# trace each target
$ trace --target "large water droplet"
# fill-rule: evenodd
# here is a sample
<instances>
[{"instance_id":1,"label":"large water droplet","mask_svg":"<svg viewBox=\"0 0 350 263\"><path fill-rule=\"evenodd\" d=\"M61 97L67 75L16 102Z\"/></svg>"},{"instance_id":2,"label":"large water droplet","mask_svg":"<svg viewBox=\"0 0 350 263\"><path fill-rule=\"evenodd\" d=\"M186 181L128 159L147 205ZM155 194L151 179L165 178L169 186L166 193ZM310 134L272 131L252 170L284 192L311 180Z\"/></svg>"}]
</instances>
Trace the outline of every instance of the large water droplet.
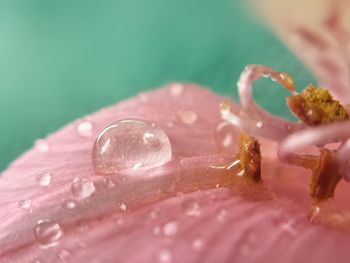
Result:
<instances>
[{"instance_id":1,"label":"large water droplet","mask_svg":"<svg viewBox=\"0 0 350 263\"><path fill-rule=\"evenodd\" d=\"M23 199L18 202L18 207L22 209L26 210L30 212L31 211L32 201L29 199Z\"/></svg>"},{"instance_id":2,"label":"large water droplet","mask_svg":"<svg viewBox=\"0 0 350 263\"><path fill-rule=\"evenodd\" d=\"M75 178L71 186L71 190L74 196L75 196L82 199L90 197L94 192L95 190L95 186L93 182L86 178Z\"/></svg>"},{"instance_id":3,"label":"large water droplet","mask_svg":"<svg viewBox=\"0 0 350 263\"><path fill-rule=\"evenodd\" d=\"M196 112L195 112L191 110L184 110L186 111L182 111L178 112L178 115L182 123L189 125L194 124L197 120L198 118Z\"/></svg>"},{"instance_id":4,"label":"large water droplet","mask_svg":"<svg viewBox=\"0 0 350 263\"><path fill-rule=\"evenodd\" d=\"M101 132L94 144L92 155L95 172L99 174L112 174L124 169L146 167L154 167L159 166L171 160L171 146L167 135L162 129L155 125L142 120L130 119L119 121L110 125Z\"/></svg>"},{"instance_id":5,"label":"large water droplet","mask_svg":"<svg viewBox=\"0 0 350 263\"><path fill-rule=\"evenodd\" d=\"M57 222L47 219L43 219L38 221L34 228L34 235L37 242L43 245L50 245L55 243L62 237L63 233L60 226Z\"/></svg>"},{"instance_id":6,"label":"large water droplet","mask_svg":"<svg viewBox=\"0 0 350 263\"><path fill-rule=\"evenodd\" d=\"M173 221L166 223L163 227L163 232L165 236L173 236L177 233L178 227L177 223L174 221Z\"/></svg>"},{"instance_id":7,"label":"large water droplet","mask_svg":"<svg viewBox=\"0 0 350 263\"><path fill-rule=\"evenodd\" d=\"M51 182L52 177L50 173L48 173L44 172L46 173L41 173L36 175L36 180L39 185L45 187L45 186L49 186Z\"/></svg>"}]
</instances>

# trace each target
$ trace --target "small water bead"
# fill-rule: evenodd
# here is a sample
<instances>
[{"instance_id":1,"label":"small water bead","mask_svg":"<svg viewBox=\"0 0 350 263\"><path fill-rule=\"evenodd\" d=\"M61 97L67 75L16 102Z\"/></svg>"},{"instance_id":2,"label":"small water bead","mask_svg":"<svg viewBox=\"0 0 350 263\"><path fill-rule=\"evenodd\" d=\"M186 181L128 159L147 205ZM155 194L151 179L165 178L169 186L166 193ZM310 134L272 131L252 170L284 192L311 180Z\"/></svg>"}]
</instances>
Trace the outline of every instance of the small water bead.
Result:
<instances>
[{"instance_id":1,"label":"small water bead","mask_svg":"<svg viewBox=\"0 0 350 263\"><path fill-rule=\"evenodd\" d=\"M27 199L23 199L18 202L18 207L25 210L30 211L31 211L32 201L33 200Z\"/></svg>"},{"instance_id":2,"label":"small water bead","mask_svg":"<svg viewBox=\"0 0 350 263\"><path fill-rule=\"evenodd\" d=\"M72 209L76 208L76 204L75 202L71 200L68 200L64 202L63 207L67 209Z\"/></svg>"},{"instance_id":3,"label":"small water bead","mask_svg":"<svg viewBox=\"0 0 350 263\"><path fill-rule=\"evenodd\" d=\"M215 139L217 147L219 152L231 154L236 153L238 150L237 142L239 137L239 131L232 125L227 122L222 122L216 127L215 134Z\"/></svg>"},{"instance_id":4,"label":"small water bead","mask_svg":"<svg viewBox=\"0 0 350 263\"><path fill-rule=\"evenodd\" d=\"M57 222L47 219L42 219L37 222L34 228L34 235L37 242L43 245L50 245L55 243L61 238L63 234L62 230L60 226Z\"/></svg>"},{"instance_id":5,"label":"small water bead","mask_svg":"<svg viewBox=\"0 0 350 263\"><path fill-rule=\"evenodd\" d=\"M172 255L170 250L168 249L162 249L159 254L159 262L164 263L168 263L172 261Z\"/></svg>"},{"instance_id":6,"label":"small water bead","mask_svg":"<svg viewBox=\"0 0 350 263\"><path fill-rule=\"evenodd\" d=\"M198 238L194 240L193 239L192 245L193 249L198 251L202 249L203 249L204 243L202 239Z\"/></svg>"},{"instance_id":7,"label":"small water bead","mask_svg":"<svg viewBox=\"0 0 350 263\"><path fill-rule=\"evenodd\" d=\"M152 231L155 236L159 236L161 233L161 228L159 226L155 226L152 230Z\"/></svg>"},{"instance_id":8,"label":"small water bead","mask_svg":"<svg viewBox=\"0 0 350 263\"><path fill-rule=\"evenodd\" d=\"M226 221L227 213L227 211L225 210L221 210L218 215L217 218L217 219L219 222L223 222Z\"/></svg>"},{"instance_id":9,"label":"small water bead","mask_svg":"<svg viewBox=\"0 0 350 263\"><path fill-rule=\"evenodd\" d=\"M46 173L41 173L37 175L36 176L36 180L39 185L43 187L49 186L51 182L52 177L50 173L48 173L44 172Z\"/></svg>"},{"instance_id":10,"label":"small water bead","mask_svg":"<svg viewBox=\"0 0 350 263\"><path fill-rule=\"evenodd\" d=\"M181 122L187 125L189 125L193 124L197 121L198 117L196 113L197 112L195 112L191 110L185 110L183 111L179 111L178 113L179 119L180 117Z\"/></svg>"},{"instance_id":11,"label":"small water bead","mask_svg":"<svg viewBox=\"0 0 350 263\"><path fill-rule=\"evenodd\" d=\"M114 184L113 180L105 178L103 180L104 187L108 190L109 190L115 187L115 182Z\"/></svg>"},{"instance_id":12,"label":"small water bead","mask_svg":"<svg viewBox=\"0 0 350 263\"><path fill-rule=\"evenodd\" d=\"M177 222L173 221L166 223L163 227L163 231L164 235L170 237L176 235L177 231L178 231L178 227Z\"/></svg>"},{"instance_id":13,"label":"small water bead","mask_svg":"<svg viewBox=\"0 0 350 263\"><path fill-rule=\"evenodd\" d=\"M263 126L263 122L260 121L256 123L256 127L259 128L261 128Z\"/></svg>"},{"instance_id":14,"label":"small water bead","mask_svg":"<svg viewBox=\"0 0 350 263\"><path fill-rule=\"evenodd\" d=\"M61 250L58 255L59 259L63 262L69 262L69 258L71 257L71 253L67 250L63 249L65 250Z\"/></svg>"},{"instance_id":15,"label":"small water bead","mask_svg":"<svg viewBox=\"0 0 350 263\"><path fill-rule=\"evenodd\" d=\"M127 207L125 203L121 203L119 206L120 210L124 212L127 210Z\"/></svg>"},{"instance_id":16,"label":"small water bead","mask_svg":"<svg viewBox=\"0 0 350 263\"><path fill-rule=\"evenodd\" d=\"M71 186L71 190L74 196L83 199L90 197L95 191L95 186L93 182L86 178L75 178Z\"/></svg>"},{"instance_id":17,"label":"small water bead","mask_svg":"<svg viewBox=\"0 0 350 263\"><path fill-rule=\"evenodd\" d=\"M95 142L93 149L92 156L95 172L99 174L112 174L122 170L132 168L137 169L141 167L146 168L160 166L171 160L171 145L168 137L162 129L156 125L142 120L131 119L127 119L113 123L103 130Z\"/></svg>"},{"instance_id":18,"label":"small water bead","mask_svg":"<svg viewBox=\"0 0 350 263\"><path fill-rule=\"evenodd\" d=\"M173 96L177 96L181 95L184 91L184 86L182 84L178 83L175 83L171 85L170 90L170 94Z\"/></svg>"},{"instance_id":19,"label":"small water bead","mask_svg":"<svg viewBox=\"0 0 350 263\"><path fill-rule=\"evenodd\" d=\"M44 153L44 152L48 152L49 150L49 145L47 141L43 139L40 139L36 141L35 144L35 149L37 149L37 151Z\"/></svg>"},{"instance_id":20,"label":"small water bead","mask_svg":"<svg viewBox=\"0 0 350 263\"><path fill-rule=\"evenodd\" d=\"M92 135L93 131L93 124L91 122L87 121L84 121L80 123L77 128L78 129L78 133L82 136L84 137L88 137Z\"/></svg>"},{"instance_id":21,"label":"small water bead","mask_svg":"<svg viewBox=\"0 0 350 263\"><path fill-rule=\"evenodd\" d=\"M184 211L187 216L199 216L201 214L200 207L198 203L192 200L187 200L182 203L182 207Z\"/></svg>"},{"instance_id":22,"label":"small water bead","mask_svg":"<svg viewBox=\"0 0 350 263\"><path fill-rule=\"evenodd\" d=\"M141 102L147 102L149 99L146 93L140 93L138 96Z\"/></svg>"}]
</instances>

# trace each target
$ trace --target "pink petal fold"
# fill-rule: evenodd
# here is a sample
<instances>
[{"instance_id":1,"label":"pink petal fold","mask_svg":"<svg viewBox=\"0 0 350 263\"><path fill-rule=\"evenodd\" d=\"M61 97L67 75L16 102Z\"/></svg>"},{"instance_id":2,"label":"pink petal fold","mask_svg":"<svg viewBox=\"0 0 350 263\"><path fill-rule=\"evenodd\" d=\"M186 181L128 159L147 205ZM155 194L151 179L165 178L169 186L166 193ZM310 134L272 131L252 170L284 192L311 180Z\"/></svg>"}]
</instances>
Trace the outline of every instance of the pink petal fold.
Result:
<instances>
[{"instance_id":1,"label":"pink petal fold","mask_svg":"<svg viewBox=\"0 0 350 263\"><path fill-rule=\"evenodd\" d=\"M288 0L283 2L276 0L254 0L253 2L259 13L265 17L269 25L292 51L293 51L315 75L324 87L330 90L334 96L345 104L350 103L350 15L350 2L346 0Z\"/></svg>"}]
</instances>

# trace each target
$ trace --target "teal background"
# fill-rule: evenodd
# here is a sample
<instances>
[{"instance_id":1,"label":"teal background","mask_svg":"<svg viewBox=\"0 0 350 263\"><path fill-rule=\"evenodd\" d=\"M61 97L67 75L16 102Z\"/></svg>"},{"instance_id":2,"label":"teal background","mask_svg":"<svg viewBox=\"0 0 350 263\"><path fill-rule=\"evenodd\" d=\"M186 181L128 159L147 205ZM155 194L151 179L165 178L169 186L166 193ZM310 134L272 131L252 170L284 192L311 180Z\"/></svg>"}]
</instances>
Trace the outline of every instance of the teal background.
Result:
<instances>
[{"instance_id":1,"label":"teal background","mask_svg":"<svg viewBox=\"0 0 350 263\"><path fill-rule=\"evenodd\" d=\"M293 74L299 86L304 86L310 81L311 76L274 36L246 14L238 0L102 0L98 1L84 0L61 1L37 0L20 1L14 0L1 0L0 6L0 170L2 170L13 160L32 145L35 139L43 137L76 118L123 99L172 81L188 81L203 84L222 94L236 96L235 85L240 73L246 64L253 63L265 64ZM267 81L259 84L255 91L255 97L266 108L285 117L289 116L282 97L288 93Z\"/></svg>"}]
</instances>

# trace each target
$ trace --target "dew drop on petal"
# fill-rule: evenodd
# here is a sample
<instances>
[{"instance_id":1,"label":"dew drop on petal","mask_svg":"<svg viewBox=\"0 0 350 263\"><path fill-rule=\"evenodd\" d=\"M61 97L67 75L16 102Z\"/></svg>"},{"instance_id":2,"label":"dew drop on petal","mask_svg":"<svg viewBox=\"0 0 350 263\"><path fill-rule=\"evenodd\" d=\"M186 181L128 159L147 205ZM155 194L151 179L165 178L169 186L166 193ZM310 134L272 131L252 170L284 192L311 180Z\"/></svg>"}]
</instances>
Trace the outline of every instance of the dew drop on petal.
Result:
<instances>
[{"instance_id":1,"label":"dew drop on petal","mask_svg":"<svg viewBox=\"0 0 350 263\"><path fill-rule=\"evenodd\" d=\"M149 99L146 93L140 93L138 96L140 101L143 102L147 102Z\"/></svg>"},{"instance_id":2,"label":"dew drop on petal","mask_svg":"<svg viewBox=\"0 0 350 263\"><path fill-rule=\"evenodd\" d=\"M63 262L69 262L69 258L71 257L71 253L67 250L64 249L60 251L58 255L58 256L62 263Z\"/></svg>"},{"instance_id":3,"label":"dew drop on petal","mask_svg":"<svg viewBox=\"0 0 350 263\"><path fill-rule=\"evenodd\" d=\"M178 231L178 227L177 222L173 221L166 223L163 227L163 232L165 236L169 236L170 237L176 235L177 231Z\"/></svg>"},{"instance_id":4,"label":"dew drop on petal","mask_svg":"<svg viewBox=\"0 0 350 263\"><path fill-rule=\"evenodd\" d=\"M113 180L105 178L103 180L103 184L106 189L109 190L115 187L115 182L114 184Z\"/></svg>"},{"instance_id":5,"label":"dew drop on petal","mask_svg":"<svg viewBox=\"0 0 350 263\"><path fill-rule=\"evenodd\" d=\"M178 115L182 123L189 125L194 124L197 120L198 118L196 112L195 112L191 110L187 110L183 111L179 111L178 114Z\"/></svg>"},{"instance_id":6,"label":"dew drop on petal","mask_svg":"<svg viewBox=\"0 0 350 263\"><path fill-rule=\"evenodd\" d=\"M68 200L64 202L63 207L67 209L74 209L76 207L76 203L72 200Z\"/></svg>"},{"instance_id":7,"label":"dew drop on petal","mask_svg":"<svg viewBox=\"0 0 350 263\"><path fill-rule=\"evenodd\" d=\"M256 127L259 128L261 128L263 126L263 122L259 121L256 123Z\"/></svg>"},{"instance_id":8,"label":"dew drop on petal","mask_svg":"<svg viewBox=\"0 0 350 263\"><path fill-rule=\"evenodd\" d=\"M187 200L182 203L182 207L184 211L184 213L188 216L199 216L201 214L200 207L198 203L192 200Z\"/></svg>"},{"instance_id":9,"label":"dew drop on petal","mask_svg":"<svg viewBox=\"0 0 350 263\"><path fill-rule=\"evenodd\" d=\"M161 233L161 228L159 226L155 226L152 230L152 231L155 236L159 236Z\"/></svg>"},{"instance_id":10,"label":"dew drop on petal","mask_svg":"<svg viewBox=\"0 0 350 263\"><path fill-rule=\"evenodd\" d=\"M84 137L88 137L92 135L93 131L93 124L91 122L87 121L84 121L80 123L77 128L78 130L79 135L83 136Z\"/></svg>"},{"instance_id":11,"label":"dew drop on petal","mask_svg":"<svg viewBox=\"0 0 350 263\"><path fill-rule=\"evenodd\" d=\"M45 153L43 152L48 152L49 150L49 145L47 141L43 139L40 139L36 141L35 144L35 149L40 152Z\"/></svg>"},{"instance_id":12,"label":"dew drop on petal","mask_svg":"<svg viewBox=\"0 0 350 263\"><path fill-rule=\"evenodd\" d=\"M224 222L226 219L227 215L227 211L225 210L221 210L217 216L217 220L220 222Z\"/></svg>"},{"instance_id":13,"label":"dew drop on petal","mask_svg":"<svg viewBox=\"0 0 350 263\"><path fill-rule=\"evenodd\" d=\"M131 119L127 119L113 123L104 129L97 138L93 147L92 156L95 172L99 174L110 174L115 173L124 169L136 168L137 169L141 167L147 168L160 166L171 160L171 145L168 136L161 128L154 124L141 120Z\"/></svg>"},{"instance_id":14,"label":"dew drop on petal","mask_svg":"<svg viewBox=\"0 0 350 263\"><path fill-rule=\"evenodd\" d=\"M238 144L236 143L239 137L239 131L232 125L227 122L220 122L216 128L215 133L215 140L217 148L220 153L235 154L238 150Z\"/></svg>"},{"instance_id":15,"label":"dew drop on petal","mask_svg":"<svg viewBox=\"0 0 350 263\"><path fill-rule=\"evenodd\" d=\"M45 186L49 186L51 182L52 177L50 173L48 173L44 172L46 173L41 173L36 175L36 180L39 185L45 187Z\"/></svg>"},{"instance_id":16,"label":"dew drop on petal","mask_svg":"<svg viewBox=\"0 0 350 263\"><path fill-rule=\"evenodd\" d=\"M170 250L168 249L162 249L159 254L159 262L164 263L168 263L172 261L172 255Z\"/></svg>"},{"instance_id":17,"label":"dew drop on petal","mask_svg":"<svg viewBox=\"0 0 350 263\"><path fill-rule=\"evenodd\" d=\"M71 188L72 194L76 197L83 199L90 197L94 192L95 190L95 186L93 182L86 178L75 178L72 183Z\"/></svg>"},{"instance_id":18,"label":"dew drop on petal","mask_svg":"<svg viewBox=\"0 0 350 263\"><path fill-rule=\"evenodd\" d=\"M178 83L175 83L171 85L170 90L170 94L173 96L177 96L181 95L184 91L184 86L182 84Z\"/></svg>"},{"instance_id":19,"label":"dew drop on petal","mask_svg":"<svg viewBox=\"0 0 350 263\"><path fill-rule=\"evenodd\" d=\"M194 239L192 242L192 245L193 249L198 251L202 249L204 245L204 244L203 240L199 238L197 238L198 239Z\"/></svg>"},{"instance_id":20,"label":"dew drop on petal","mask_svg":"<svg viewBox=\"0 0 350 263\"><path fill-rule=\"evenodd\" d=\"M121 203L119 206L120 210L123 211L123 212L127 210L127 207L125 203Z\"/></svg>"},{"instance_id":21,"label":"dew drop on petal","mask_svg":"<svg viewBox=\"0 0 350 263\"><path fill-rule=\"evenodd\" d=\"M60 226L57 222L47 219L40 219L36 224L34 228L34 235L37 242L43 245L50 245L55 243L61 238L63 234L62 230Z\"/></svg>"},{"instance_id":22,"label":"dew drop on petal","mask_svg":"<svg viewBox=\"0 0 350 263\"><path fill-rule=\"evenodd\" d=\"M32 201L33 200L27 199L23 199L18 202L18 207L25 210L30 211L31 211Z\"/></svg>"}]
</instances>

